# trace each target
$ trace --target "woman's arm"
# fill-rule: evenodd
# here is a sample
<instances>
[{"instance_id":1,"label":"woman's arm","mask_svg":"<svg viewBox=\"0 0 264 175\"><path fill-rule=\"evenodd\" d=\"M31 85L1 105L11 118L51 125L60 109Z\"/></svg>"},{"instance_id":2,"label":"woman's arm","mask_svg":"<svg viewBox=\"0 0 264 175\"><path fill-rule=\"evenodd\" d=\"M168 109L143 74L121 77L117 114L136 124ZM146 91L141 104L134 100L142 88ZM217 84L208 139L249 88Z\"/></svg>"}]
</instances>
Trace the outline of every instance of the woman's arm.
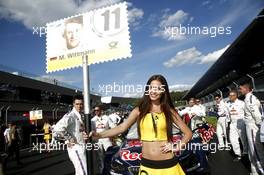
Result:
<instances>
[{"instance_id":1,"label":"woman's arm","mask_svg":"<svg viewBox=\"0 0 264 175\"><path fill-rule=\"evenodd\" d=\"M179 128L182 133L183 133L183 137L182 137L180 145L177 145L176 150L177 151L178 151L183 147L191 140L192 136L192 132L189 128L183 121L177 112L173 109L172 109L173 121Z\"/></svg>"},{"instance_id":2,"label":"woman's arm","mask_svg":"<svg viewBox=\"0 0 264 175\"><path fill-rule=\"evenodd\" d=\"M137 118L139 115L139 111L138 107L134 109L133 109L128 118L122 123L114 128L98 133L97 133L93 131L89 134L90 138L91 136L95 139L104 138L112 137L120 134L124 132L132 125L136 122Z\"/></svg>"},{"instance_id":3,"label":"woman's arm","mask_svg":"<svg viewBox=\"0 0 264 175\"><path fill-rule=\"evenodd\" d=\"M172 151L172 152L176 152L180 151L183 147L185 147L188 142L189 142L192 137L192 133L190 129L188 127L183 121L177 112L173 109L171 110L173 117L172 115L173 121L177 126L183 134L183 136L180 142L176 144L176 148L174 143L168 143L162 146L161 149L163 153L166 153Z\"/></svg>"}]
</instances>

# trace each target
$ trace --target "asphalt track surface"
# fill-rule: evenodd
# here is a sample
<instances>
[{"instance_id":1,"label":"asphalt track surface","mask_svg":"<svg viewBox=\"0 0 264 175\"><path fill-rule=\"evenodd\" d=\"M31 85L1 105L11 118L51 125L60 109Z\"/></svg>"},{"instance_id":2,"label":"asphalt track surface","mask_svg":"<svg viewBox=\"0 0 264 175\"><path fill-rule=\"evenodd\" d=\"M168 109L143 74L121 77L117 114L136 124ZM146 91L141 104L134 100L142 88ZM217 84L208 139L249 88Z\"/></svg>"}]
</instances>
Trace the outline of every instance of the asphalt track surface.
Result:
<instances>
[{"instance_id":1,"label":"asphalt track surface","mask_svg":"<svg viewBox=\"0 0 264 175\"><path fill-rule=\"evenodd\" d=\"M208 156L209 167L211 175L249 175L250 163L247 157L248 156L243 157L241 161L237 162L235 162L233 161L234 157L231 151L218 151L215 153L213 153Z\"/></svg>"},{"instance_id":2,"label":"asphalt track surface","mask_svg":"<svg viewBox=\"0 0 264 175\"><path fill-rule=\"evenodd\" d=\"M40 153L35 151L31 152L27 150L21 152L21 161L24 165L22 167L18 167L14 161L9 161L5 174L6 175L54 175L52 174L61 175L74 175L74 168L67 155L67 151L58 151L47 153ZM244 175L249 175L248 168L244 165L249 165L249 163L246 159L239 162L233 162L234 157L230 151L217 151L217 152L209 155L208 157L210 170L212 175L237 175L235 174Z\"/></svg>"}]
</instances>

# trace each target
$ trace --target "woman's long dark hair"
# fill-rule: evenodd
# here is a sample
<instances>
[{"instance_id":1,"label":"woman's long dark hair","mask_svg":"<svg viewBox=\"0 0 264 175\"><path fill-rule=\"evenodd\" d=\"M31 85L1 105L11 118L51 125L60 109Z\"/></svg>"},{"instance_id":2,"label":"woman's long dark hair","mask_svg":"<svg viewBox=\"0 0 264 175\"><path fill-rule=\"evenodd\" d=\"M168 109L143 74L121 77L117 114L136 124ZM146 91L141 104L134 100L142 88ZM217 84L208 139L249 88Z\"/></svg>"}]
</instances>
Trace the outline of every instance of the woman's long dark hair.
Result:
<instances>
[{"instance_id":1,"label":"woman's long dark hair","mask_svg":"<svg viewBox=\"0 0 264 175\"><path fill-rule=\"evenodd\" d=\"M137 122L138 131L139 137L141 137L140 128L140 121L144 118L146 114L150 112L151 108L151 100L149 96L149 93L150 83L155 80L159 81L162 84L165 91L161 94L160 100L161 110L164 114L166 118L166 122L167 134L168 141L172 140L172 128L173 118L171 110L174 109L174 106L171 99L169 91L168 84L165 78L161 75L152 75L147 82L147 85L146 85L144 94L138 105L140 114L139 115Z\"/></svg>"}]
</instances>

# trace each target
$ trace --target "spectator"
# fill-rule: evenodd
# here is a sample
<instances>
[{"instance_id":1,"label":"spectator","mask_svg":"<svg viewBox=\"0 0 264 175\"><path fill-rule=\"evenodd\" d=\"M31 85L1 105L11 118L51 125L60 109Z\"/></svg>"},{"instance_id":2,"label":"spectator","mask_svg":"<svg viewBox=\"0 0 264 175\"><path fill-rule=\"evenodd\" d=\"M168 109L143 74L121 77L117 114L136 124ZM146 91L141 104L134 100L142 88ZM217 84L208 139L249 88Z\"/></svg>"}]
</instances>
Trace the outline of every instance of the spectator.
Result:
<instances>
[{"instance_id":1,"label":"spectator","mask_svg":"<svg viewBox=\"0 0 264 175\"><path fill-rule=\"evenodd\" d=\"M16 125L14 124L9 124L9 128L7 129L5 133L7 141L8 147L8 154L6 158L4 159L3 166L3 170L5 170L7 165L8 160L12 157L14 153L15 153L17 165L21 166L23 164L20 161L19 143L19 141L20 143L19 136Z\"/></svg>"},{"instance_id":2,"label":"spectator","mask_svg":"<svg viewBox=\"0 0 264 175\"><path fill-rule=\"evenodd\" d=\"M102 111L100 107L98 106L97 105L94 109L95 115L92 119L92 131L98 132L99 133L103 131L107 130L110 128L109 124L109 117L106 117L108 116L102 114ZM107 149L111 146L112 146L112 142L111 142L110 138L104 138L96 140L99 144L99 150L95 153L97 153L97 156L96 157L99 164L99 170L101 174L102 172L104 167L103 166L104 154Z\"/></svg>"},{"instance_id":3,"label":"spectator","mask_svg":"<svg viewBox=\"0 0 264 175\"><path fill-rule=\"evenodd\" d=\"M45 120L44 127L43 125L44 135L44 139L46 144L47 152L50 152L50 147L49 142L50 144L51 135L50 130L51 132L51 126L48 121L49 120Z\"/></svg>"}]
</instances>

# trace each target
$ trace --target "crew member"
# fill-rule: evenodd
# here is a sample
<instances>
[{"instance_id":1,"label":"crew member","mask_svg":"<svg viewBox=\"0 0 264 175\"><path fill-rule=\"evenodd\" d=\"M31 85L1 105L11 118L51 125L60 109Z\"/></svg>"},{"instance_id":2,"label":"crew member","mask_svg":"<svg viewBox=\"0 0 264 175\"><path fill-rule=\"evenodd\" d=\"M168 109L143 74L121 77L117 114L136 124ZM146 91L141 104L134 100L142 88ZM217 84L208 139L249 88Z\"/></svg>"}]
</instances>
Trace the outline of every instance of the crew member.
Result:
<instances>
[{"instance_id":1,"label":"crew member","mask_svg":"<svg viewBox=\"0 0 264 175\"><path fill-rule=\"evenodd\" d=\"M260 102L256 96L252 93L253 89L249 83L242 83L240 86L240 91L244 96L245 94L245 117L246 131L248 142L249 157L251 164L251 174L255 175L259 174L264 175L264 147L262 143L260 141L260 126L262 121L261 106Z\"/></svg>"},{"instance_id":2,"label":"crew member","mask_svg":"<svg viewBox=\"0 0 264 175\"><path fill-rule=\"evenodd\" d=\"M238 99L238 96L237 91L233 90L229 92L229 97L230 101L227 104L229 112L230 120L231 120L230 127L230 140L232 147L233 150L236 156L237 157L233 160L236 161L242 160L241 159L242 152L240 148L239 139L241 140L243 148L243 154L247 154L248 150L247 149L247 145L246 130L244 118L245 118L245 103L242 101Z\"/></svg>"},{"instance_id":3,"label":"crew member","mask_svg":"<svg viewBox=\"0 0 264 175\"><path fill-rule=\"evenodd\" d=\"M78 95L76 95L73 99L73 109L68 113L64 115L62 119L58 121L54 128L54 134L56 139L60 140L64 140L67 145L68 154L70 159L74 166L76 175L87 175L87 164L85 150L86 146L85 145L85 140L87 137L85 130L83 121L81 115L83 111L83 97Z\"/></svg>"},{"instance_id":4,"label":"crew member","mask_svg":"<svg viewBox=\"0 0 264 175\"><path fill-rule=\"evenodd\" d=\"M93 117L91 121L92 125L92 131L98 132L99 133L108 129L110 129L109 124L109 117L105 115L103 115L100 106L96 106L94 109L95 116ZM99 170L101 174L102 173L104 166L104 156L105 152L111 145L112 147L112 143L110 139L111 138L103 138L97 140L99 146L99 150L96 151L97 156L96 157L99 166Z\"/></svg>"},{"instance_id":5,"label":"crew member","mask_svg":"<svg viewBox=\"0 0 264 175\"><path fill-rule=\"evenodd\" d=\"M221 95L217 94L215 97L215 99L217 106L217 112L218 116L216 132L218 138L219 146L220 147L226 147L228 143L227 140L227 134L226 130L227 126L227 120L229 116L228 115L228 110L227 105L222 99Z\"/></svg>"}]
</instances>

